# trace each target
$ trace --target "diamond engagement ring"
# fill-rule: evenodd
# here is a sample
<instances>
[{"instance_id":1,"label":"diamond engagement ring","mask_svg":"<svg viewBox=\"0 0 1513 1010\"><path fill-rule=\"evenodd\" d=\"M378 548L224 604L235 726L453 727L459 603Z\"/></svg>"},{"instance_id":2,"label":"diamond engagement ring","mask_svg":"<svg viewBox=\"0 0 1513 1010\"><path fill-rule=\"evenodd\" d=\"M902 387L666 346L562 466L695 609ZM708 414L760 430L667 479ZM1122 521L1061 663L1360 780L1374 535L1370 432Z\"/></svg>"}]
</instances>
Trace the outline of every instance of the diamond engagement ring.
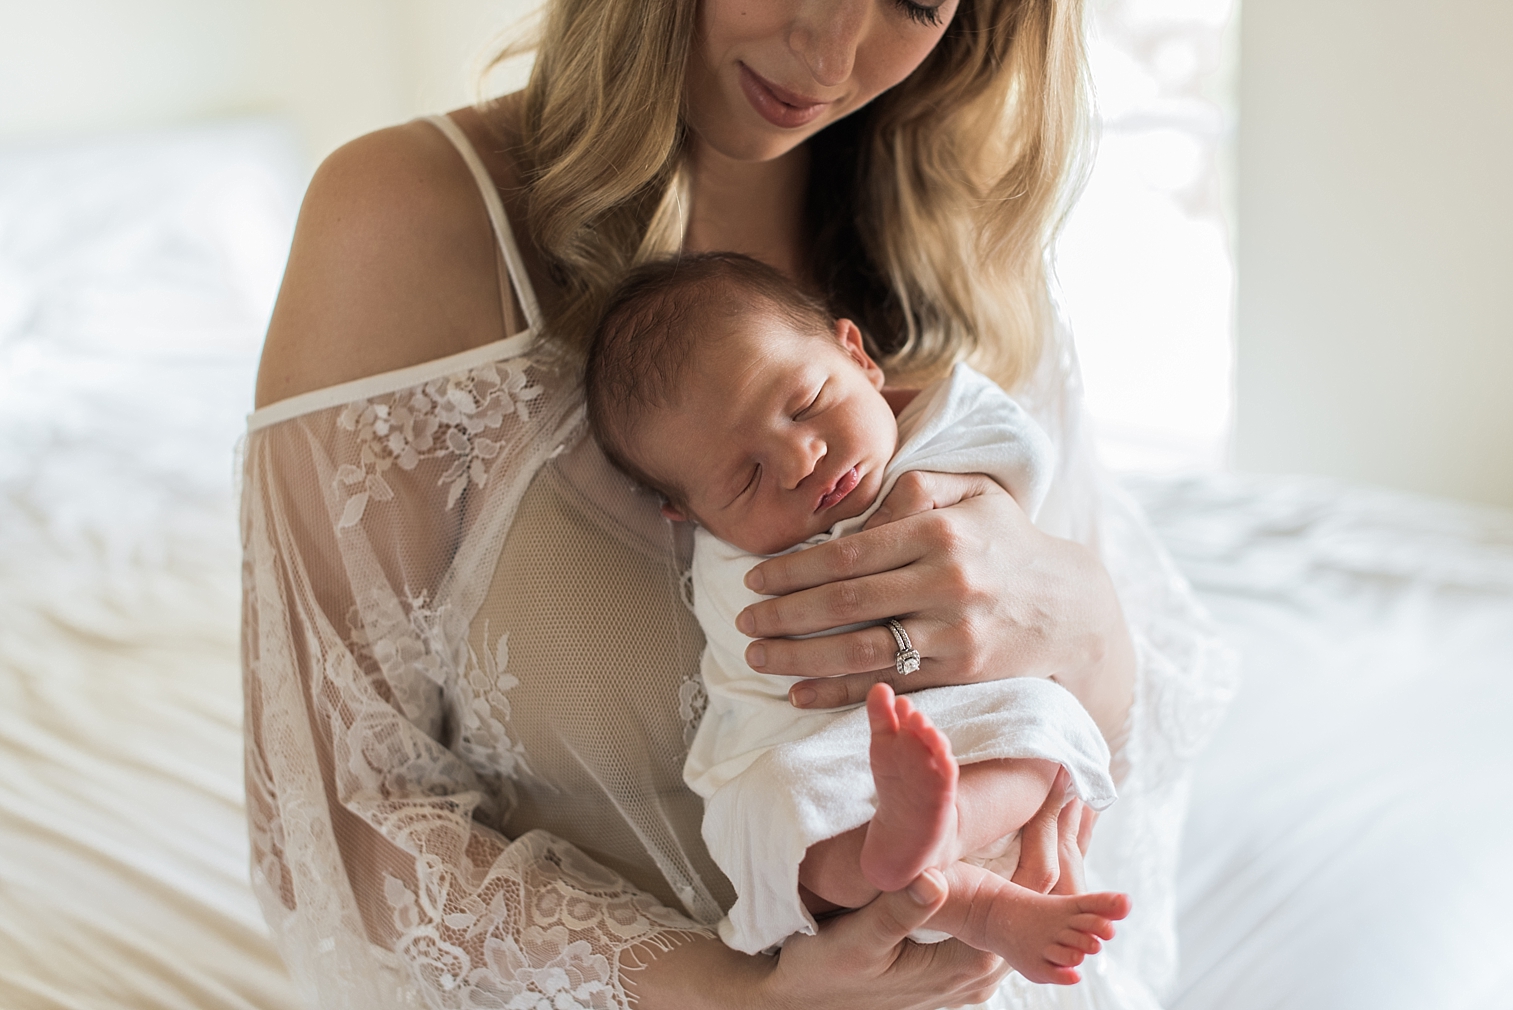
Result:
<instances>
[{"instance_id":1,"label":"diamond engagement ring","mask_svg":"<svg viewBox=\"0 0 1513 1010\"><path fill-rule=\"evenodd\" d=\"M897 646L895 657L895 668L898 676L906 676L920 670L921 655L913 646L907 633L898 619L890 618L886 623L894 638Z\"/></svg>"}]
</instances>

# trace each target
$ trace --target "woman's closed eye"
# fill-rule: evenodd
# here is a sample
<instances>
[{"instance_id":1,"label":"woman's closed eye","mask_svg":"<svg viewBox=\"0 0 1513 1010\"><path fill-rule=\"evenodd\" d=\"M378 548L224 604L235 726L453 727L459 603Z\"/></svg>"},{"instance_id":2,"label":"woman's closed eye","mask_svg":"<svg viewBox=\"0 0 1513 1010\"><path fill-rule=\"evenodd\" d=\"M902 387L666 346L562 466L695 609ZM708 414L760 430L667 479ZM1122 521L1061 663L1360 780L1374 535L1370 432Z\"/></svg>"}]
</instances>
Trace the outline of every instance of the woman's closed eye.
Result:
<instances>
[{"instance_id":1,"label":"woman's closed eye","mask_svg":"<svg viewBox=\"0 0 1513 1010\"><path fill-rule=\"evenodd\" d=\"M916 3L911 0L895 0L896 5L912 20L922 25L933 27L938 26L941 22L940 7L945 4L928 5Z\"/></svg>"}]
</instances>

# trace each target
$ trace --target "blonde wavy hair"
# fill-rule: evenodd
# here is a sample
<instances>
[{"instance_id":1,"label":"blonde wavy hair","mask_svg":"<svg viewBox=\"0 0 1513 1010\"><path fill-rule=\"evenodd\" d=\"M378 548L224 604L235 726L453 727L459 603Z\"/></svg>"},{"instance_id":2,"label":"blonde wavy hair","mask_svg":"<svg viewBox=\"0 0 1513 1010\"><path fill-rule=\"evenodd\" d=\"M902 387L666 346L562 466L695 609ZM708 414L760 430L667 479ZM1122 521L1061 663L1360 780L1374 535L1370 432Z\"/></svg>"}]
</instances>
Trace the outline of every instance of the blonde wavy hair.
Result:
<instances>
[{"instance_id":1,"label":"blonde wavy hair","mask_svg":"<svg viewBox=\"0 0 1513 1010\"><path fill-rule=\"evenodd\" d=\"M1089 112L1082 0L963 0L939 44L905 81L812 138L807 214L813 237L814 282L833 311L857 321L893 382L926 381L965 359L1010 389L1034 367L1051 320L1047 250L1085 176ZM686 210L684 75L695 33L697 0L553 0L534 40L508 47L495 62L534 48L537 56L525 93L520 156L527 182L529 227L564 294L550 312L547 325L558 345L580 355L606 297L629 267L680 249Z\"/></svg>"}]
</instances>

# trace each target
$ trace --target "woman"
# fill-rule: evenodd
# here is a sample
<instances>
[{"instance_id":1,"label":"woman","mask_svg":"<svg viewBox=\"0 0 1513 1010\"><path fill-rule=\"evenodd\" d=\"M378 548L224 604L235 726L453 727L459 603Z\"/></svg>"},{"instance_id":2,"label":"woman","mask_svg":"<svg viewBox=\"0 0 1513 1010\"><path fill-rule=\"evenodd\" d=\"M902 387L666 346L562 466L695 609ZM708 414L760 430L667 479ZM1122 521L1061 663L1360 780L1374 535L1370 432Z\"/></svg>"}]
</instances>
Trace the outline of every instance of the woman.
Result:
<instances>
[{"instance_id":1,"label":"woman","mask_svg":"<svg viewBox=\"0 0 1513 1010\"><path fill-rule=\"evenodd\" d=\"M700 710L697 631L680 593L686 539L584 439L575 355L601 297L628 264L677 249L744 251L780 268L864 325L895 386L919 382L968 357L1014 390L1059 441L1061 476L1037 530L994 484L938 474L901 486L885 504L893 521L838 545L764 563L751 578L772 599L749 612L753 667L819 678L794 691L795 705L855 702L892 665L896 646L886 628L800 641L788 635L900 615L926 663L902 688L1052 673L1084 702L1114 746L1124 799L1101 825L1088 871L1135 896L1137 915L1081 987L1048 994L1011 977L995 997L1003 1006L1062 1000L1143 1005L1172 972L1172 865L1186 763L1221 707L1229 670L1192 601L1122 501L1094 482L1078 437L1075 366L1049 311L1044 252L1078 169L1084 96L1080 9L1075 0L769 0L560 0L549 10L531 83L522 95L364 137L328 158L309 188L265 351L247 449L244 505L248 783L255 887L292 973L321 1006L929 1008L987 1000L1006 973L999 961L954 942L920 947L904 939L944 898L929 876L763 958L726 950L710 930L732 895L698 839L699 807L678 774ZM1063 816L1059 843L1074 873L1076 823ZM1054 807L1038 826L1057 845Z\"/></svg>"}]
</instances>

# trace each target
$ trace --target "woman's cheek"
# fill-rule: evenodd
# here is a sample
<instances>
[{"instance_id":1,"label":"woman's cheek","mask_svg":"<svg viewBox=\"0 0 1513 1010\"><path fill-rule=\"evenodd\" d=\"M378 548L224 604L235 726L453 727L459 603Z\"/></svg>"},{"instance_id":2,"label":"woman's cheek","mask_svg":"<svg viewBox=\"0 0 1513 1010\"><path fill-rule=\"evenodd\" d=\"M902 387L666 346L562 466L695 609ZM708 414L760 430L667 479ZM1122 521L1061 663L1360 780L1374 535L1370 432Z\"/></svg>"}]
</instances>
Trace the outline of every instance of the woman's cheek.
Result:
<instances>
[{"instance_id":1,"label":"woman's cheek","mask_svg":"<svg viewBox=\"0 0 1513 1010\"><path fill-rule=\"evenodd\" d=\"M939 8L940 22L938 26L919 25L901 14L894 5L894 0L882 0L890 9L876 34L858 48L853 75L862 86L863 95L869 100L902 82L926 59L943 37L957 8L956 0L949 0Z\"/></svg>"}]
</instances>

